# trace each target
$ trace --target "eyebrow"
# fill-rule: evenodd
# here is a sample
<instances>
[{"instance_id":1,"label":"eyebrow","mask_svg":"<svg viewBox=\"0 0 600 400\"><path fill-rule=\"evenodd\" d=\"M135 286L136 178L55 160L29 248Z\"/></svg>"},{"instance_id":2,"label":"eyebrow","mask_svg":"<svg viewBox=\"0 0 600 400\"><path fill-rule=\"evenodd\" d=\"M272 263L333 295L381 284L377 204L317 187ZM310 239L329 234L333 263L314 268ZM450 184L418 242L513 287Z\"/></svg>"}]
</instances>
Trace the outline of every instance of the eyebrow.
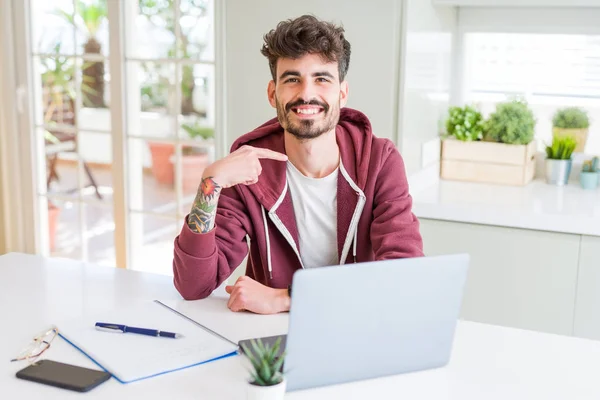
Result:
<instances>
[{"instance_id":1,"label":"eyebrow","mask_svg":"<svg viewBox=\"0 0 600 400\"><path fill-rule=\"evenodd\" d=\"M285 77L292 76L299 77L301 76L300 72L293 70L286 70L279 76L279 80L281 80L285 78ZM313 77L328 77L332 79L336 78L330 73L326 71L318 71L320 72L315 72L310 75Z\"/></svg>"}]
</instances>

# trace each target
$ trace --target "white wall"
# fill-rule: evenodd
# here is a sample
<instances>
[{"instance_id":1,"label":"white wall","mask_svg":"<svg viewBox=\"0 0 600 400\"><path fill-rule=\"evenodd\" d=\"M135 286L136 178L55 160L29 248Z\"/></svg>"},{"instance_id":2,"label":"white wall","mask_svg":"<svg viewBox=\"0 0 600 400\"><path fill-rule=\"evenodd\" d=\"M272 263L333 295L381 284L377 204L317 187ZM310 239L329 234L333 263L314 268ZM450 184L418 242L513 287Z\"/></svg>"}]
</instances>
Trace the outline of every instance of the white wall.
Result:
<instances>
[{"instance_id":1,"label":"white wall","mask_svg":"<svg viewBox=\"0 0 600 400\"><path fill-rule=\"evenodd\" d=\"M349 83L349 100L347 106L361 110L370 118L376 135L393 139L397 137L396 132L398 101L398 71L399 33L402 0L379 0L372 2L361 0L330 0L326 1L312 0L299 1L283 0L227 0L226 5L226 65L228 146L238 137L277 115L268 102L266 92L268 82L271 78L267 60L260 52L264 35L282 20L297 17L305 13L311 13L322 19L343 24L346 36L353 47L347 79Z\"/></svg>"},{"instance_id":2,"label":"white wall","mask_svg":"<svg viewBox=\"0 0 600 400\"><path fill-rule=\"evenodd\" d=\"M422 156L423 144L438 138L440 123L448 111L452 58L451 54L453 39L456 30L457 10L451 7L433 7L429 1L415 0L407 0L404 19L405 29L403 44L402 82L403 94L401 112L401 151L409 174L415 173L425 167Z\"/></svg>"}]
</instances>

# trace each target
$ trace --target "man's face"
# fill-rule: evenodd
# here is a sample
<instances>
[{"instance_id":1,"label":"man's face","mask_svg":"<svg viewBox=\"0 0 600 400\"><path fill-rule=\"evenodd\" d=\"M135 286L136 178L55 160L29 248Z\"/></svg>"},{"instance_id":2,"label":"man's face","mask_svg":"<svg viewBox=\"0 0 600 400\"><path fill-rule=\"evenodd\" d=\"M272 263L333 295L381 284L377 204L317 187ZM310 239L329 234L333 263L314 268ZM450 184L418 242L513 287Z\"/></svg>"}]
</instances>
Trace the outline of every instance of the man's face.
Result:
<instances>
[{"instance_id":1,"label":"man's face","mask_svg":"<svg viewBox=\"0 0 600 400\"><path fill-rule=\"evenodd\" d=\"M278 59L276 81L270 81L268 88L268 94L271 105L276 108L279 121L284 129L299 139L306 140L315 138L335 128L339 119L340 110L346 103L348 89L346 82L339 82L338 66L336 62L328 63L317 54L309 54L297 59Z\"/></svg>"}]
</instances>

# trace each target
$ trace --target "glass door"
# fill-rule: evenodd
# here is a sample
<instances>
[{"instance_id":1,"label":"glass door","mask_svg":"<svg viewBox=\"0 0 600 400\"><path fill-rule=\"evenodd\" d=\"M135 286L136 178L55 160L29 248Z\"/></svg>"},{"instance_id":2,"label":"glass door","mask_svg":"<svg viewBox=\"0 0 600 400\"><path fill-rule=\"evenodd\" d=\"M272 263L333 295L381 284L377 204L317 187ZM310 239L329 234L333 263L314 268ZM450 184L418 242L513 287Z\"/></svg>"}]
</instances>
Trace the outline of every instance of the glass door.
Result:
<instances>
[{"instance_id":1,"label":"glass door","mask_svg":"<svg viewBox=\"0 0 600 400\"><path fill-rule=\"evenodd\" d=\"M162 273L172 273L173 242L181 227L185 215L189 212L205 167L215 159L215 84L214 13L212 1L202 0L159 1L151 0L140 0L138 4L125 2L125 18L132 23L125 25L126 131L128 154L128 206L130 230L131 269Z\"/></svg>"},{"instance_id":2,"label":"glass door","mask_svg":"<svg viewBox=\"0 0 600 400\"><path fill-rule=\"evenodd\" d=\"M26 15L30 27L27 60L31 68L29 91L33 101L30 125L34 139L32 146L36 167L34 182L41 218L37 232L42 253L96 263L172 275L173 242L193 201L204 168L215 159L216 90L215 67L215 13L213 0L29 0Z\"/></svg>"}]
</instances>

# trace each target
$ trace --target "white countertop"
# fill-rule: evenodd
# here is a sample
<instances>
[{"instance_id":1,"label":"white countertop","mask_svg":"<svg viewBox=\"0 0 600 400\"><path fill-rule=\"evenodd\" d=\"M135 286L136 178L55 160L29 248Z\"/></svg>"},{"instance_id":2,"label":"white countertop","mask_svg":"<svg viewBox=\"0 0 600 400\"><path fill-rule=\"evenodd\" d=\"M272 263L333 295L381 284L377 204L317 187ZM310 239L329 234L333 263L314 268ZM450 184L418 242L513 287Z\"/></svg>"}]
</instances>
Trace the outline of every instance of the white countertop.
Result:
<instances>
[{"instance_id":1,"label":"white countertop","mask_svg":"<svg viewBox=\"0 0 600 400\"><path fill-rule=\"evenodd\" d=\"M600 190L583 190L577 181L563 187L548 185L542 180L535 180L525 186L507 186L434 179L431 184L424 184L415 185L415 190L410 190L413 197L413 212L420 218L472 223L595 236L600 236Z\"/></svg>"}]
</instances>

